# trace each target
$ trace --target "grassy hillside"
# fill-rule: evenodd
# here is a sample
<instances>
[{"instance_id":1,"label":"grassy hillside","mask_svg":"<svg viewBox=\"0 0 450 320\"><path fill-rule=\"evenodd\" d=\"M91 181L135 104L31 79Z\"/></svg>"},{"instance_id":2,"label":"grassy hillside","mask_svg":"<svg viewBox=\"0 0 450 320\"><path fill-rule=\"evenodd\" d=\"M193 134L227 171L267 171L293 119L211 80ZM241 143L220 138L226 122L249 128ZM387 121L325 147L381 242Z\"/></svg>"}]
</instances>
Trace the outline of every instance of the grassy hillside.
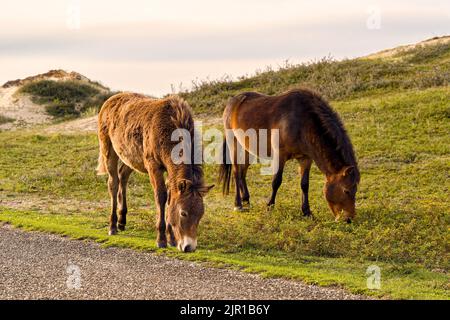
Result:
<instances>
[{"instance_id":1,"label":"grassy hillside","mask_svg":"<svg viewBox=\"0 0 450 320\"><path fill-rule=\"evenodd\" d=\"M395 92L400 90L415 89L419 90L439 86L448 86L450 82L450 42L440 44L415 48L399 52L388 59L372 59L366 58L338 61L329 58L325 58L317 62L297 65L287 65L278 70L269 70L259 73L252 77L243 77L238 81L224 80L194 83L194 91L181 93L199 113L221 115L226 102L228 98L243 91L257 91L270 95L279 93L298 86L305 86L315 89L330 100L346 100L375 94Z\"/></svg>"},{"instance_id":2,"label":"grassy hillside","mask_svg":"<svg viewBox=\"0 0 450 320\"><path fill-rule=\"evenodd\" d=\"M270 177L258 175L258 166L251 167L248 177L252 204L250 212L233 213L233 196L222 196L217 186L206 199L206 214L200 225L199 247L196 253L187 255L179 254L174 249L160 250L155 248L155 207L147 176L132 174L129 191L129 224L126 231L115 237L107 237L109 201L105 177L95 176L98 146L95 134L70 135L46 134L36 131L0 132L0 219L28 229L60 233L83 239L90 238L105 244L147 249L185 259L207 261L215 265L236 268L269 276L288 277L322 285L341 285L354 292L397 298L430 298L449 299L449 239L450 205L448 198L450 187L450 121L449 47L439 45L400 53L385 60L361 59L338 62L324 61L315 64L289 67L278 72L270 71L236 82L216 82L200 85L196 91L184 93L198 113L219 114L226 98L242 90L256 90L268 93L283 91L291 86L308 83L327 95L342 117L354 144L361 168L361 182L357 197L357 218L353 224L335 223L322 195L323 175L313 166L309 199L316 220L303 219L300 208L301 190L295 162L289 162L274 210L267 213L264 202L270 193ZM381 290L373 291L366 287L366 268L374 264L380 267L382 279ZM218 168L212 164L205 167L208 183L215 183Z\"/></svg>"}]
</instances>

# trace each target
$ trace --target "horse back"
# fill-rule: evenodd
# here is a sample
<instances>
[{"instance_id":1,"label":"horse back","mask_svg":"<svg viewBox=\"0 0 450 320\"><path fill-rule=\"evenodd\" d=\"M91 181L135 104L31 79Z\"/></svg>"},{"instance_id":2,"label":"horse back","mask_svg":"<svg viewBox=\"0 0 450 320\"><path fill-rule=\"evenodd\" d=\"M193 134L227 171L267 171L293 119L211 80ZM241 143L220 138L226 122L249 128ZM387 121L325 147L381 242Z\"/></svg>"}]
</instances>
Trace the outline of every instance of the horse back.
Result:
<instances>
[{"instance_id":1,"label":"horse back","mask_svg":"<svg viewBox=\"0 0 450 320\"><path fill-rule=\"evenodd\" d=\"M279 133L279 146L286 154L286 158L292 158L301 157L307 151L307 147L303 142L305 136L308 135L315 120L312 114L313 106L318 98L316 94L306 89L296 89L274 96L270 96L254 92L246 92L238 95L230 99L225 109L223 118L225 128L234 130L239 129L246 131L250 129L259 130L271 130L276 129Z\"/></svg>"},{"instance_id":2,"label":"horse back","mask_svg":"<svg viewBox=\"0 0 450 320\"><path fill-rule=\"evenodd\" d=\"M167 104L165 100L153 99L140 94L128 93L121 93L112 97L105 102L99 114L98 124L99 136L100 139L108 139L111 143L113 149L123 163L135 170L146 173L146 160L151 159L160 158L158 151L162 150L160 144L161 136L166 129L160 123L168 123L170 126L170 116L167 111Z\"/></svg>"}]
</instances>

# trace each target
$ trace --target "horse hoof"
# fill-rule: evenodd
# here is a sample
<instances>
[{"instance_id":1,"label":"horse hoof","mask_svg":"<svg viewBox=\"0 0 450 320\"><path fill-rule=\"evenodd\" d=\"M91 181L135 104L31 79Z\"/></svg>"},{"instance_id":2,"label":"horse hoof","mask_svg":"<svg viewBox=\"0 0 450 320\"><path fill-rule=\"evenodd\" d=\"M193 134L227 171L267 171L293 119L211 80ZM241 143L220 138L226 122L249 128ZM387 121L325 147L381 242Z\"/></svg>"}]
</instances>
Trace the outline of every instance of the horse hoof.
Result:
<instances>
[{"instance_id":1,"label":"horse hoof","mask_svg":"<svg viewBox=\"0 0 450 320\"><path fill-rule=\"evenodd\" d=\"M171 241L169 242L170 246L175 247L177 246L177 242L175 241Z\"/></svg>"},{"instance_id":2,"label":"horse hoof","mask_svg":"<svg viewBox=\"0 0 450 320\"><path fill-rule=\"evenodd\" d=\"M304 213L303 216L308 219L314 220L314 217L311 212L307 213Z\"/></svg>"},{"instance_id":3,"label":"horse hoof","mask_svg":"<svg viewBox=\"0 0 450 320\"><path fill-rule=\"evenodd\" d=\"M242 206L238 207L240 206L235 206L234 209L235 212L240 212L244 211L244 208Z\"/></svg>"},{"instance_id":4,"label":"horse hoof","mask_svg":"<svg viewBox=\"0 0 450 320\"><path fill-rule=\"evenodd\" d=\"M167 248L167 243L165 242L157 242L157 247L160 248Z\"/></svg>"},{"instance_id":5,"label":"horse hoof","mask_svg":"<svg viewBox=\"0 0 450 320\"><path fill-rule=\"evenodd\" d=\"M346 220L347 224L351 224L352 222L351 218L347 218Z\"/></svg>"},{"instance_id":6,"label":"horse hoof","mask_svg":"<svg viewBox=\"0 0 450 320\"><path fill-rule=\"evenodd\" d=\"M268 204L267 207L267 211L272 211L274 208L274 204Z\"/></svg>"},{"instance_id":7,"label":"horse hoof","mask_svg":"<svg viewBox=\"0 0 450 320\"><path fill-rule=\"evenodd\" d=\"M118 224L118 230L121 231L125 231L125 225L121 224Z\"/></svg>"},{"instance_id":8,"label":"horse hoof","mask_svg":"<svg viewBox=\"0 0 450 320\"><path fill-rule=\"evenodd\" d=\"M108 233L108 235L113 236L111 235L116 235L117 233L117 229L110 229Z\"/></svg>"}]
</instances>

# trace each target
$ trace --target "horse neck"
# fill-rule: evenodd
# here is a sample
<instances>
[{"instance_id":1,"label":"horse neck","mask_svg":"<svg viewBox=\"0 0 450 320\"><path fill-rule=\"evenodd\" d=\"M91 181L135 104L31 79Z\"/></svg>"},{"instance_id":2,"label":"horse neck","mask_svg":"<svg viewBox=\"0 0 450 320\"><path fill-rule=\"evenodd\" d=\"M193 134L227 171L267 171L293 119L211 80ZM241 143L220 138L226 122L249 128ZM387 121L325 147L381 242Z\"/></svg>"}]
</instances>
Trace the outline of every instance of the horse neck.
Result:
<instances>
[{"instance_id":1,"label":"horse neck","mask_svg":"<svg viewBox=\"0 0 450 320\"><path fill-rule=\"evenodd\" d=\"M192 165L184 164L180 164L178 165L174 165L168 166L167 170L168 174L168 180L174 183L177 183L182 180L188 180L193 181L193 174Z\"/></svg>"},{"instance_id":2,"label":"horse neck","mask_svg":"<svg viewBox=\"0 0 450 320\"><path fill-rule=\"evenodd\" d=\"M325 146L312 146L313 153L312 158L318 167L321 172L327 177L334 175L341 171L346 165L354 165L352 164L347 164L342 161L339 156L335 154L336 151L329 147Z\"/></svg>"}]
</instances>

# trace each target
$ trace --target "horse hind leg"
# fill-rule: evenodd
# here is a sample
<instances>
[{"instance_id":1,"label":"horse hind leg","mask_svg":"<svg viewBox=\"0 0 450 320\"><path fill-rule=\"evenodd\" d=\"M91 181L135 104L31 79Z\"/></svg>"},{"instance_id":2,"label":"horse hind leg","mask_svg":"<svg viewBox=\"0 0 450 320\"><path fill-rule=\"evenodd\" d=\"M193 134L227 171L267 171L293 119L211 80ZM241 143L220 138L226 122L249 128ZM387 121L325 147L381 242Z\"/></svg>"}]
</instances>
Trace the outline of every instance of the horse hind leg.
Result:
<instances>
[{"instance_id":1,"label":"horse hind leg","mask_svg":"<svg viewBox=\"0 0 450 320\"><path fill-rule=\"evenodd\" d=\"M249 201L250 197L246 181L246 176L248 168L250 164L250 155L246 150L244 156L244 163L238 163L237 152L237 146L235 143L235 155L234 160L235 164L233 164L232 168L234 176L236 192L235 203L234 211L247 211L250 205ZM237 143L237 141L234 142Z\"/></svg>"},{"instance_id":2,"label":"horse hind leg","mask_svg":"<svg viewBox=\"0 0 450 320\"><path fill-rule=\"evenodd\" d=\"M234 176L235 182L235 204L234 211L241 211L245 210L243 208L241 194L241 184L242 186L241 179L241 173L240 175L241 169L241 165L235 164L233 164L232 168Z\"/></svg>"},{"instance_id":3,"label":"horse hind leg","mask_svg":"<svg viewBox=\"0 0 450 320\"><path fill-rule=\"evenodd\" d=\"M130 175L134 170L122 163L119 169L119 180L118 197L117 195L118 201L119 214L118 221L118 230L123 231L125 230L126 222L126 216L128 211L127 208L127 201L126 197L127 187L128 180Z\"/></svg>"},{"instance_id":4,"label":"horse hind leg","mask_svg":"<svg viewBox=\"0 0 450 320\"><path fill-rule=\"evenodd\" d=\"M248 188L246 181L246 177L249 165L250 164L244 164L246 165L242 165L242 169L240 173L241 175L241 195L243 207L248 208L250 207L250 196Z\"/></svg>"},{"instance_id":5,"label":"horse hind leg","mask_svg":"<svg viewBox=\"0 0 450 320\"><path fill-rule=\"evenodd\" d=\"M100 141L100 148L104 158L104 163L106 170L108 174L108 190L110 195L111 203L111 209L109 225L109 230L108 234L111 235L117 234L117 197L119 181L118 174L118 156L114 150L110 141L109 137L104 136L99 139Z\"/></svg>"}]
</instances>

